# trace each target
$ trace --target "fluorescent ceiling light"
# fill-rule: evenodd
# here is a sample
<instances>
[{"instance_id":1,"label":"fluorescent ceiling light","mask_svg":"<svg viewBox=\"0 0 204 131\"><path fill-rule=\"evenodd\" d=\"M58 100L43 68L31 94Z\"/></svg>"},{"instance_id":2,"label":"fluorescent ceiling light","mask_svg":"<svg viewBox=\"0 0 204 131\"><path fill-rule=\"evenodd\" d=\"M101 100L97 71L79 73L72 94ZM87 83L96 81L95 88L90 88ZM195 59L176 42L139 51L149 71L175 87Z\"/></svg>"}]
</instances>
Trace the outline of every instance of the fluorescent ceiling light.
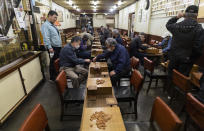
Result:
<instances>
[{"instance_id":1,"label":"fluorescent ceiling light","mask_svg":"<svg viewBox=\"0 0 204 131\"><path fill-rule=\"evenodd\" d=\"M113 10L111 7L110 12L113 12L114 9Z\"/></svg>"},{"instance_id":2,"label":"fluorescent ceiling light","mask_svg":"<svg viewBox=\"0 0 204 131\"><path fill-rule=\"evenodd\" d=\"M69 5L72 5L74 3L70 0L68 2Z\"/></svg>"},{"instance_id":3,"label":"fluorescent ceiling light","mask_svg":"<svg viewBox=\"0 0 204 131\"><path fill-rule=\"evenodd\" d=\"M79 8L75 9L79 12L80 12L80 9Z\"/></svg>"},{"instance_id":4,"label":"fluorescent ceiling light","mask_svg":"<svg viewBox=\"0 0 204 131\"><path fill-rule=\"evenodd\" d=\"M122 1L120 0L118 2L119 7L122 3Z\"/></svg>"},{"instance_id":5,"label":"fluorescent ceiling light","mask_svg":"<svg viewBox=\"0 0 204 131\"><path fill-rule=\"evenodd\" d=\"M116 9L118 7L115 5L114 4L113 9Z\"/></svg>"},{"instance_id":6,"label":"fluorescent ceiling light","mask_svg":"<svg viewBox=\"0 0 204 131\"><path fill-rule=\"evenodd\" d=\"M96 6L98 2L99 1L94 0L96 1L93 1L93 4Z\"/></svg>"},{"instance_id":7,"label":"fluorescent ceiling light","mask_svg":"<svg viewBox=\"0 0 204 131\"><path fill-rule=\"evenodd\" d=\"M76 9L77 8L76 5L73 5L73 8Z\"/></svg>"},{"instance_id":8,"label":"fluorescent ceiling light","mask_svg":"<svg viewBox=\"0 0 204 131\"><path fill-rule=\"evenodd\" d=\"M92 7L95 9L98 7L94 6Z\"/></svg>"}]
</instances>

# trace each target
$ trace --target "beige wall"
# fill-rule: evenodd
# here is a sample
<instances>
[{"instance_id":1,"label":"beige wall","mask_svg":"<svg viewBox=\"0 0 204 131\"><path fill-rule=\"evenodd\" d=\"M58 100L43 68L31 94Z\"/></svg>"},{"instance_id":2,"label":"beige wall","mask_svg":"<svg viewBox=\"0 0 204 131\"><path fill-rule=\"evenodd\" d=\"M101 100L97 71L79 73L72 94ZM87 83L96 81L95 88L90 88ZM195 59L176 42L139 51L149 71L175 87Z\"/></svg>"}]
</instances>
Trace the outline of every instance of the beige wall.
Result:
<instances>
[{"instance_id":1,"label":"beige wall","mask_svg":"<svg viewBox=\"0 0 204 131\"><path fill-rule=\"evenodd\" d=\"M98 18L96 14L93 14L93 27L97 28L101 26L104 26L105 28L106 24L106 19L105 15L101 14L101 17L103 18Z\"/></svg>"},{"instance_id":2,"label":"beige wall","mask_svg":"<svg viewBox=\"0 0 204 131\"><path fill-rule=\"evenodd\" d=\"M61 25L60 29L73 28L77 27L76 26L76 19L71 19L70 15L71 16L72 15L74 15L74 14L70 12L66 9L60 6L53 2L52 3L52 9L54 10L56 10L54 9L59 10L63 12L63 22L59 22L61 23Z\"/></svg>"},{"instance_id":3,"label":"beige wall","mask_svg":"<svg viewBox=\"0 0 204 131\"><path fill-rule=\"evenodd\" d=\"M118 22L119 20L118 27L118 28L123 29L129 30L128 29L128 23L129 15L130 13L134 13L136 8L136 3L133 4L119 11L119 18Z\"/></svg>"}]
</instances>

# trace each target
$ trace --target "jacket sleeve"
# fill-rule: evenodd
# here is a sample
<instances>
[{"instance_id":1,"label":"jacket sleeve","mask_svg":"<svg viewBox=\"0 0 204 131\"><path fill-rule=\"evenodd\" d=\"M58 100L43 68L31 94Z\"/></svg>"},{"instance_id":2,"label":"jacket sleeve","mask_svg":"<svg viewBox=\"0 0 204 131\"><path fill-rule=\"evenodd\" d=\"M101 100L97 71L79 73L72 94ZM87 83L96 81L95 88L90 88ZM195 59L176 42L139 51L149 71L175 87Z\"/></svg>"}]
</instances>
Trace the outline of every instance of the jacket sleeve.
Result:
<instances>
[{"instance_id":1,"label":"jacket sleeve","mask_svg":"<svg viewBox=\"0 0 204 131\"><path fill-rule=\"evenodd\" d=\"M166 51L170 50L172 38L170 37L169 41L168 42L168 46L161 51L163 52L168 52Z\"/></svg>"},{"instance_id":2,"label":"jacket sleeve","mask_svg":"<svg viewBox=\"0 0 204 131\"><path fill-rule=\"evenodd\" d=\"M179 20L178 19L177 17L175 17L171 18L167 23L166 26L167 30L171 32L172 33L173 33L177 25L177 23L175 23Z\"/></svg>"},{"instance_id":3,"label":"jacket sleeve","mask_svg":"<svg viewBox=\"0 0 204 131\"><path fill-rule=\"evenodd\" d=\"M193 58L201 56L203 52L204 40L204 30L203 29L199 29L201 30L197 31L194 43L192 50L192 57L195 57Z\"/></svg>"},{"instance_id":4,"label":"jacket sleeve","mask_svg":"<svg viewBox=\"0 0 204 131\"><path fill-rule=\"evenodd\" d=\"M75 64L76 64L76 65L85 63L84 59L76 58L78 57L74 54L76 53L71 50L67 50L64 52L67 52L62 55L65 55L66 58L70 60Z\"/></svg>"},{"instance_id":5,"label":"jacket sleeve","mask_svg":"<svg viewBox=\"0 0 204 131\"><path fill-rule=\"evenodd\" d=\"M157 45L160 46L164 45L164 44L166 40L164 40L166 39L162 40L162 42Z\"/></svg>"},{"instance_id":6,"label":"jacket sleeve","mask_svg":"<svg viewBox=\"0 0 204 131\"><path fill-rule=\"evenodd\" d=\"M122 71L123 70L126 63L126 59L125 55L126 57L125 52L123 49L122 52L119 52L118 60L118 64L116 66L115 70L114 70L116 74Z\"/></svg>"},{"instance_id":7,"label":"jacket sleeve","mask_svg":"<svg viewBox=\"0 0 204 131\"><path fill-rule=\"evenodd\" d=\"M46 27L44 26L46 25L42 26L41 31L43 36L43 40L47 48L50 49L52 48L51 43L50 32L47 30L50 30Z\"/></svg>"},{"instance_id":8,"label":"jacket sleeve","mask_svg":"<svg viewBox=\"0 0 204 131\"><path fill-rule=\"evenodd\" d=\"M97 56L96 58L97 62L98 60L106 58L110 56L111 52L107 51L104 52L104 53Z\"/></svg>"}]
</instances>

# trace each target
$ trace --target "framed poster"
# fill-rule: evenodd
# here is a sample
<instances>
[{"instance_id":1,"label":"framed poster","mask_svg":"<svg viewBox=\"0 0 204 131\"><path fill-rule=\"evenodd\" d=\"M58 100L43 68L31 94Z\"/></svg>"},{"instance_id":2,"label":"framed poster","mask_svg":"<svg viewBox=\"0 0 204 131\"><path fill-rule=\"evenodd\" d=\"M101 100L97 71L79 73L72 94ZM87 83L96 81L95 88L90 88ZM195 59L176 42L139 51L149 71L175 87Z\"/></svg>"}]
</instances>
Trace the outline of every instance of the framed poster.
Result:
<instances>
[{"instance_id":1,"label":"framed poster","mask_svg":"<svg viewBox=\"0 0 204 131\"><path fill-rule=\"evenodd\" d=\"M58 10L56 11L58 14L58 19L56 19L60 22L63 22L63 12Z\"/></svg>"},{"instance_id":2,"label":"framed poster","mask_svg":"<svg viewBox=\"0 0 204 131\"><path fill-rule=\"evenodd\" d=\"M199 8L198 17L199 18L203 18L204 20L204 0L200 0Z\"/></svg>"}]
</instances>

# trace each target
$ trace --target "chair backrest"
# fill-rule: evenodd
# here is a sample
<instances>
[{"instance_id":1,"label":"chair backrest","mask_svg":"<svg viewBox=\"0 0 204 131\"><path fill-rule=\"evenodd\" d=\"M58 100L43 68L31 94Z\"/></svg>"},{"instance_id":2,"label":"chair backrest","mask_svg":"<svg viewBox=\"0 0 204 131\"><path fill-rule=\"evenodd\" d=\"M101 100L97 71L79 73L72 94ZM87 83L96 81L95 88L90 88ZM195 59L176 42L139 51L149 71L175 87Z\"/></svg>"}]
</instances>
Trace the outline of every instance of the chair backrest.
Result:
<instances>
[{"instance_id":1,"label":"chair backrest","mask_svg":"<svg viewBox=\"0 0 204 131\"><path fill-rule=\"evenodd\" d=\"M168 106L160 97L157 97L154 102L151 115L150 122L151 122L155 121L161 130L162 131L179 131L180 127L181 129L182 123L182 122L178 117Z\"/></svg>"},{"instance_id":2,"label":"chair backrest","mask_svg":"<svg viewBox=\"0 0 204 131\"><path fill-rule=\"evenodd\" d=\"M19 130L20 131L45 131L43 130L49 131L48 120L46 113L42 105L39 104L35 106L35 107L26 119L23 124Z\"/></svg>"},{"instance_id":3,"label":"chair backrest","mask_svg":"<svg viewBox=\"0 0 204 131\"><path fill-rule=\"evenodd\" d=\"M144 79L140 72L139 71L135 69L136 70L133 70L131 78L131 85L133 85L136 92L137 92L138 94L141 89L143 85L143 81Z\"/></svg>"},{"instance_id":4,"label":"chair backrest","mask_svg":"<svg viewBox=\"0 0 204 131\"><path fill-rule=\"evenodd\" d=\"M57 77L55 81L56 83L58 92L60 96L61 100L63 100L63 94L65 90L67 87L67 83L66 74L64 70L62 70Z\"/></svg>"},{"instance_id":5,"label":"chair backrest","mask_svg":"<svg viewBox=\"0 0 204 131\"><path fill-rule=\"evenodd\" d=\"M54 66L57 73L59 73L60 67L59 62L60 62L59 58L54 61Z\"/></svg>"},{"instance_id":6,"label":"chair backrest","mask_svg":"<svg viewBox=\"0 0 204 131\"><path fill-rule=\"evenodd\" d=\"M193 94L189 93L187 95L186 110L189 115L194 122L203 130L204 130L204 104L199 101L193 96L191 95Z\"/></svg>"},{"instance_id":7,"label":"chair backrest","mask_svg":"<svg viewBox=\"0 0 204 131\"><path fill-rule=\"evenodd\" d=\"M150 71L152 74L154 70L154 65L153 61L149 60L148 58L144 57L144 69Z\"/></svg>"},{"instance_id":8,"label":"chair backrest","mask_svg":"<svg viewBox=\"0 0 204 131\"><path fill-rule=\"evenodd\" d=\"M191 78L187 77L176 70L174 68L173 73L172 80L175 85L180 89L185 92L188 92L190 89L190 79Z\"/></svg>"},{"instance_id":9,"label":"chair backrest","mask_svg":"<svg viewBox=\"0 0 204 131\"><path fill-rule=\"evenodd\" d=\"M133 56L130 61L131 63L131 68L134 69L138 69L139 67L139 59Z\"/></svg>"}]
</instances>

